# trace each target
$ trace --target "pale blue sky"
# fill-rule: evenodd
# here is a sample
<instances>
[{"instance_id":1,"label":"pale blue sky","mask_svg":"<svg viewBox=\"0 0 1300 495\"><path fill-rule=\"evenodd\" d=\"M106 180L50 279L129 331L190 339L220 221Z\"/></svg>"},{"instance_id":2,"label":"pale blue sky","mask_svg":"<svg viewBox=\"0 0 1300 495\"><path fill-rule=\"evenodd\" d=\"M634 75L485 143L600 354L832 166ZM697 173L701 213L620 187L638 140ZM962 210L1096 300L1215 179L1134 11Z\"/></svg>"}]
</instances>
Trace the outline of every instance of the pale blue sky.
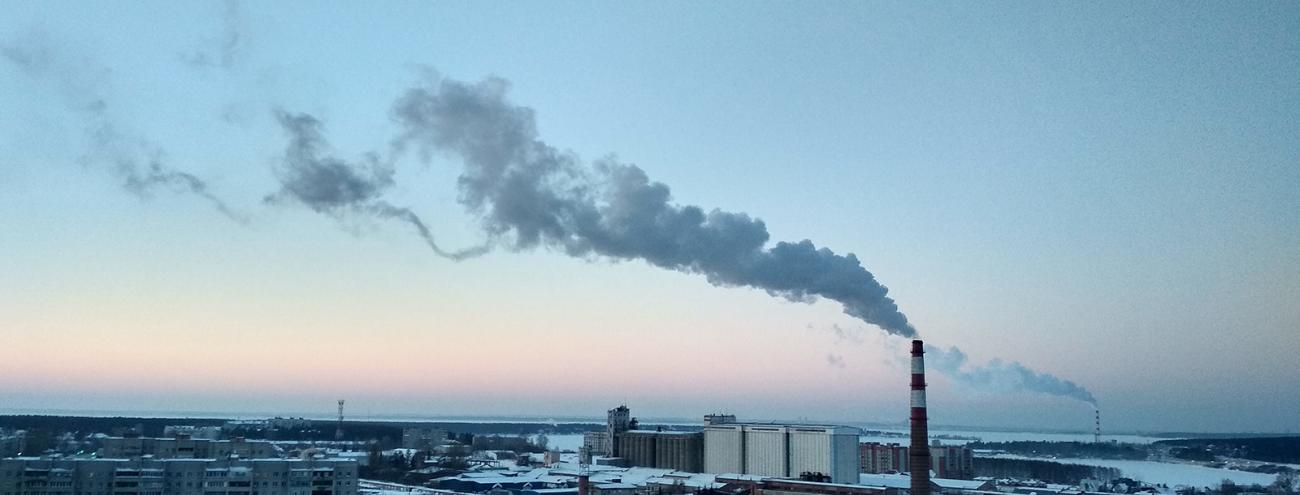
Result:
<instances>
[{"instance_id":1,"label":"pale blue sky","mask_svg":"<svg viewBox=\"0 0 1300 495\"><path fill-rule=\"evenodd\" d=\"M0 403L26 408L57 407L328 411L336 394L395 413L595 414L623 399L645 415L690 416L725 408L742 416L892 421L906 418L905 373L872 328L862 344L835 341L830 326L864 328L830 303L794 305L748 289L712 288L699 277L660 271L641 263L586 263L545 251L516 254L501 250L460 265L431 256L402 225L335 221L300 208L263 206L287 139L271 117L274 108L315 113L340 156L382 150L397 130L387 117L391 102L427 68L467 82L493 74L512 81L511 100L535 109L542 139L590 160L613 153L672 187L677 202L752 214L765 220L774 240L805 240L858 256L891 293L928 342L962 347L974 360L1013 359L1090 387L1113 428L1279 430L1294 428L1300 390L1300 3L847 3L243 2L230 17L221 2L8 2L0 19L0 45L47 48L55 75L35 76L0 58L0 338ZM252 218L246 227L229 221L196 197L160 192L144 202L126 192L102 163L85 162L84 107L97 98L120 132L165 150L168 164L207 179L215 192ZM1092 410L1064 399L963 391L935 376L931 417L945 423L1089 428ZM458 164L444 156L429 166L402 161L393 201L412 205L453 248L482 241L476 220L456 203ZM196 53L218 62L229 33L239 35L228 66L187 64ZM267 386L255 374L224 380L231 367L279 375ZM32 356L55 362L74 356L78 364L35 366ZM132 374L132 352L155 356ZM205 353L203 359L157 358L172 353ZM826 365L829 354L843 356L844 368ZM158 399L159 390L185 391L174 399Z\"/></svg>"}]
</instances>

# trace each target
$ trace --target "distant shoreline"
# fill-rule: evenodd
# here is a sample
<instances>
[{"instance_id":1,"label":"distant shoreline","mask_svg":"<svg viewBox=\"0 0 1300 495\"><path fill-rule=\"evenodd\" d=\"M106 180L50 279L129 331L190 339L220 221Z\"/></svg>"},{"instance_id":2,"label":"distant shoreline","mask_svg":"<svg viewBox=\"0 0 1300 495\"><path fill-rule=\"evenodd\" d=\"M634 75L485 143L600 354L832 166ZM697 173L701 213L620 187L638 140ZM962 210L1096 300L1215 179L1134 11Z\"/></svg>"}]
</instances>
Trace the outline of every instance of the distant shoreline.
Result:
<instances>
[{"instance_id":1,"label":"distant shoreline","mask_svg":"<svg viewBox=\"0 0 1300 495\"><path fill-rule=\"evenodd\" d=\"M26 417L130 419L162 420L166 419L211 421L256 420L278 418L295 418L316 421L336 421L338 416L317 413L216 412L210 411L130 411L96 410L78 411L54 409L45 410L0 408L0 418ZM345 417L345 421L352 423L398 424L535 425L603 425L606 419L595 416L475 415L367 414ZM1108 431L1102 436L1142 436L1156 438L1245 438L1295 436L1292 432L1242 432ZM931 423L931 430L982 432L1003 432L1057 434L1091 434L1091 431L1059 429L1029 428L1009 428L989 426L951 425ZM907 424L841 421L763 419L741 418L745 421L835 424L858 427L868 431L906 430ZM697 419L665 417L659 418L641 418L642 424L670 426L701 426L703 421Z\"/></svg>"}]
</instances>

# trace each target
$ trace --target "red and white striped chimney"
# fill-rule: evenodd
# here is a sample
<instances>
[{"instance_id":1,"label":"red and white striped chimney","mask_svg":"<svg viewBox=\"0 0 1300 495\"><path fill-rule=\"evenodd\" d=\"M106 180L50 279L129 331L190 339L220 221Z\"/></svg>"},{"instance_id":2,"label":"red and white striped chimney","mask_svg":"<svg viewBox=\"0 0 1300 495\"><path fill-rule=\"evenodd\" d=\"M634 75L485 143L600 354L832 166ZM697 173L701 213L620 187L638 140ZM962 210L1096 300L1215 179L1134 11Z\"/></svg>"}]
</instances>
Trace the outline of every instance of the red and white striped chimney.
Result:
<instances>
[{"instance_id":1,"label":"red and white striped chimney","mask_svg":"<svg viewBox=\"0 0 1300 495\"><path fill-rule=\"evenodd\" d=\"M911 442L909 454L911 477L911 495L930 495L930 478L931 456L928 443L928 429L926 407L924 358L923 341L913 339L911 355L912 372L911 381L911 415L910 419L911 431Z\"/></svg>"}]
</instances>

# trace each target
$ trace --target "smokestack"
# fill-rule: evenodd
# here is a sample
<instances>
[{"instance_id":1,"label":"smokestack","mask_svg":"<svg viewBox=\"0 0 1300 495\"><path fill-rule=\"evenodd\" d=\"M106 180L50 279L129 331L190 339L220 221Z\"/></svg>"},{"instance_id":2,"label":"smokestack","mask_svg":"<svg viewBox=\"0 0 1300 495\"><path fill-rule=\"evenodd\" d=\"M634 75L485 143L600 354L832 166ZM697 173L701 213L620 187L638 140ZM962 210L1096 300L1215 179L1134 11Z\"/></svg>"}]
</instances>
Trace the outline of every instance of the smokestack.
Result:
<instances>
[{"instance_id":1,"label":"smokestack","mask_svg":"<svg viewBox=\"0 0 1300 495\"><path fill-rule=\"evenodd\" d=\"M1095 422L1094 439L1094 443L1101 443L1100 416L1099 409L1095 409Z\"/></svg>"},{"instance_id":2,"label":"smokestack","mask_svg":"<svg viewBox=\"0 0 1300 495\"><path fill-rule=\"evenodd\" d=\"M930 495L930 476L931 455L929 450L925 390L924 345L921 340L913 340L911 355L912 368L911 387L911 445L909 451L911 475L911 495Z\"/></svg>"}]
</instances>

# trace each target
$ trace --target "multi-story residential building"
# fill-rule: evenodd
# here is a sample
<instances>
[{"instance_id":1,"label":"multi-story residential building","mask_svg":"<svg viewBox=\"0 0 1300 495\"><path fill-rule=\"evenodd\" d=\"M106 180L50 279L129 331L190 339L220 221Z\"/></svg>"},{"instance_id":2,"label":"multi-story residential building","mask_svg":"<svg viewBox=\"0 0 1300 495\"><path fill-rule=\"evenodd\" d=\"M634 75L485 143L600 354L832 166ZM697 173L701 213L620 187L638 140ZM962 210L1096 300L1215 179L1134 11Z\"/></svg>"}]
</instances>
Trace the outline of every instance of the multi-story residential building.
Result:
<instances>
[{"instance_id":1,"label":"multi-story residential building","mask_svg":"<svg viewBox=\"0 0 1300 495\"><path fill-rule=\"evenodd\" d=\"M172 438L155 438L135 436L109 437L100 440L99 456L107 458L134 458L146 456L165 459L176 458L227 459L233 458L256 459L282 457L282 451L272 443L268 441L237 438L230 440L217 440L195 439L183 434Z\"/></svg>"},{"instance_id":2,"label":"multi-story residential building","mask_svg":"<svg viewBox=\"0 0 1300 495\"><path fill-rule=\"evenodd\" d=\"M12 456L22 454L26 449L26 430L14 430L0 429L0 457Z\"/></svg>"},{"instance_id":3,"label":"multi-story residential building","mask_svg":"<svg viewBox=\"0 0 1300 495\"><path fill-rule=\"evenodd\" d=\"M185 435L195 439L199 439L216 440L221 438L223 429L219 426L170 425L164 427L162 435L165 438L170 438Z\"/></svg>"},{"instance_id":4,"label":"multi-story residential building","mask_svg":"<svg viewBox=\"0 0 1300 495\"><path fill-rule=\"evenodd\" d=\"M422 450L431 450L446 443L448 436L447 430L438 428L403 428L402 443L403 448Z\"/></svg>"},{"instance_id":5,"label":"multi-story residential building","mask_svg":"<svg viewBox=\"0 0 1300 495\"><path fill-rule=\"evenodd\" d=\"M860 472L872 474L895 473L909 473L909 450L908 446L893 443L885 444L872 442L859 443Z\"/></svg>"},{"instance_id":6,"label":"multi-story residential building","mask_svg":"<svg viewBox=\"0 0 1300 495\"><path fill-rule=\"evenodd\" d=\"M862 443L859 447L861 472L870 474L907 473L910 469L909 448L898 444ZM930 448L932 470L937 478L964 480L972 479L974 475L972 450L961 445L942 445L939 440L934 440Z\"/></svg>"},{"instance_id":7,"label":"multi-story residential building","mask_svg":"<svg viewBox=\"0 0 1300 495\"><path fill-rule=\"evenodd\" d=\"M973 460L973 452L968 447L957 445L943 445L936 439L930 448L932 459L932 469L938 478L969 480L974 477Z\"/></svg>"},{"instance_id":8,"label":"multi-story residential building","mask_svg":"<svg viewBox=\"0 0 1300 495\"><path fill-rule=\"evenodd\" d=\"M807 473L828 476L833 483L856 483L859 465L858 444L858 430L850 427L815 425L737 424L708 425L704 426L704 471L712 473L727 473L750 474L774 477L799 477Z\"/></svg>"},{"instance_id":9,"label":"multi-story residential building","mask_svg":"<svg viewBox=\"0 0 1300 495\"><path fill-rule=\"evenodd\" d=\"M235 461L204 459L137 460L119 459L65 459L12 458L0 460L0 495L357 495L357 462L349 460L309 460L263 459Z\"/></svg>"}]
</instances>

